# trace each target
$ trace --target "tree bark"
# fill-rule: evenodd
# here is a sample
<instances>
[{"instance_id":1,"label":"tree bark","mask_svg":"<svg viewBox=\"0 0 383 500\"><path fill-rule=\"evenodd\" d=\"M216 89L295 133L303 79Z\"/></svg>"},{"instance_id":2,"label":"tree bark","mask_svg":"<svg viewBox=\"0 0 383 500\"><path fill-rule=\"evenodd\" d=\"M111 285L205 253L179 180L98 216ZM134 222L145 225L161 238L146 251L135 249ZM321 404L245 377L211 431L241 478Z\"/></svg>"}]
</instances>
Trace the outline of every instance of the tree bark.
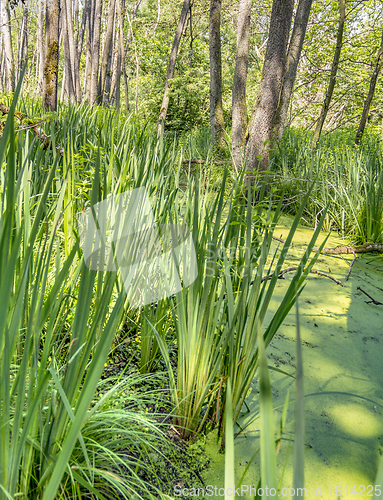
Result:
<instances>
[{"instance_id":1,"label":"tree bark","mask_svg":"<svg viewBox=\"0 0 383 500\"><path fill-rule=\"evenodd\" d=\"M94 104L99 94L98 80L99 66L100 44L101 21L102 9L102 0L94 0L94 20L92 38L92 45L91 68L91 73L90 96L90 103Z\"/></svg>"},{"instance_id":2,"label":"tree bark","mask_svg":"<svg viewBox=\"0 0 383 500\"><path fill-rule=\"evenodd\" d=\"M245 141L247 122L246 87L249 57L249 34L252 0L240 0L237 28L236 55L236 63L233 83L232 100L232 151L233 163L237 170L241 169L243 148Z\"/></svg>"},{"instance_id":3,"label":"tree bark","mask_svg":"<svg viewBox=\"0 0 383 500\"><path fill-rule=\"evenodd\" d=\"M123 42L123 32L124 14L125 6L123 1L121 4L121 0L116 0L116 5L118 25L118 33L117 37L118 43L118 52L116 74L116 108L119 108L120 102L121 74L124 73L125 97L125 102L127 113L129 110L129 101L126 68L125 54Z\"/></svg>"},{"instance_id":4,"label":"tree bark","mask_svg":"<svg viewBox=\"0 0 383 500\"><path fill-rule=\"evenodd\" d=\"M56 111L57 107L57 94L58 74L59 52L59 30L60 8L60 0L52 0L51 2L47 2L46 11L45 47L44 77L43 80L43 109L46 111Z\"/></svg>"},{"instance_id":5,"label":"tree bark","mask_svg":"<svg viewBox=\"0 0 383 500\"><path fill-rule=\"evenodd\" d=\"M355 140L355 144L358 145L362 138L366 124L371 103L373 98L378 77L382 67L383 61L383 31L382 34L381 44L378 53L374 71L371 77L369 90L367 98L364 104L364 107L359 125Z\"/></svg>"},{"instance_id":6,"label":"tree bark","mask_svg":"<svg viewBox=\"0 0 383 500\"><path fill-rule=\"evenodd\" d=\"M259 93L252 115L249 126L249 134L246 146L246 173L245 182L252 191L258 181L264 177L263 173L268 169L269 155L269 142L275 113L278 105L285 69L285 63L294 3L294 0L273 0L268 40Z\"/></svg>"},{"instance_id":7,"label":"tree bark","mask_svg":"<svg viewBox=\"0 0 383 500\"><path fill-rule=\"evenodd\" d=\"M339 0L340 14L337 33L337 41L333 60L332 65L329 85L319 118L315 130L312 145L313 149L315 147L320 137L330 104L332 96L336 81L336 77L339 65L340 56L343 43L343 36L345 20L345 0Z\"/></svg>"},{"instance_id":8,"label":"tree bark","mask_svg":"<svg viewBox=\"0 0 383 500\"><path fill-rule=\"evenodd\" d=\"M299 0L292 33L287 54L286 72L283 82L282 90L274 122L273 130L271 136L273 140L281 141L285 127L287 115L291 99L301 53L303 45L312 4L312 0Z\"/></svg>"},{"instance_id":9,"label":"tree bark","mask_svg":"<svg viewBox=\"0 0 383 500\"><path fill-rule=\"evenodd\" d=\"M174 74L176 59L178 54L181 38L187 23L187 17L190 7L190 0L184 0L182 9L173 44L170 55L165 86L164 94L160 112L157 127L157 136L160 137L163 132L170 99L170 93L171 85Z\"/></svg>"},{"instance_id":10,"label":"tree bark","mask_svg":"<svg viewBox=\"0 0 383 500\"><path fill-rule=\"evenodd\" d=\"M43 0L38 0L37 26L37 49L38 73L38 77L39 87L41 91L43 90L44 68L44 43L43 39L44 33L44 17Z\"/></svg>"},{"instance_id":11,"label":"tree bark","mask_svg":"<svg viewBox=\"0 0 383 500\"><path fill-rule=\"evenodd\" d=\"M86 57L85 80L85 96L86 100L90 101L91 85L92 61L93 30L93 21L94 17L93 13L94 9L94 0L87 0L86 26L86 30L87 34L86 37Z\"/></svg>"},{"instance_id":12,"label":"tree bark","mask_svg":"<svg viewBox=\"0 0 383 500\"><path fill-rule=\"evenodd\" d=\"M101 65L100 76L100 94L99 101L101 105L104 101L104 97L106 77L108 65L111 56L110 52L113 41L114 26L115 10L115 0L109 0L109 6L106 32Z\"/></svg>"},{"instance_id":13,"label":"tree bark","mask_svg":"<svg viewBox=\"0 0 383 500\"><path fill-rule=\"evenodd\" d=\"M79 73L79 67L77 55L77 41L74 35L73 17L72 4L73 0L65 0L66 10L67 30L69 50L70 66L72 77L72 85L76 101L79 103L81 102L81 93ZM77 30L78 32L78 25Z\"/></svg>"},{"instance_id":14,"label":"tree bark","mask_svg":"<svg viewBox=\"0 0 383 500\"><path fill-rule=\"evenodd\" d=\"M7 0L0 0L1 4L1 21L3 36L4 52L5 56L6 78L6 83L5 87L7 92L14 92L15 88L15 77L14 58L13 53L11 31L10 16L9 5Z\"/></svg>"},{"instance_id":15,"label":"tree bark","mask_svg":"<svg viewBox=\"0 0 383 500\"><path fill-rule=\"evenodd\" d=\"M79 32L77 47L77 53L78 63L80 67L80 63L83 46L84 38L87 20L89 13L91 5L90 0L85 0L82 15L81 24ZM87 36L88 38L88 33Z\"/></svg>"},{"instance_id":16,"label":"tree bark","mask_svg":"<svg viewBox=\"0 0 383 500\"><path fill-rule=\"evenodd\" d=\"M72 54L70 47L70 25L68 7L68 3L72 0L62 0L62 12L63 16L62 29L63 43L64 49L65 79L63 79L63 85L65 85L69 101L72 103L75 101L75 96L74 71L73 65Z\"/></svg>"},{"instance_id":17,"label":"tree bark","mask_svg":"<svg viewBox=\"0 0 383 500\"><path fill-rule=\"evenodd\" d=\"M24 66L27 62L28 52L28 25L27 27L28 21L28 6L24 6L23 13L21 28L21 39L19 56L18 73L18 80L20 76L22 71Z\"/></svg>"},{"instance_id":18,"label":"tree bark","mask_svg":"<svg viewBox=\"0 0 383 500\"><path fill-rule=\"evenodd\" d=\"M210 74L210 113L211 139L213 147L218 150L222 150L225 144L225 134L222 95L222 73L221 50L220 24L221 0L210 0L209 33Z\"/></svg>"}]
</instances>

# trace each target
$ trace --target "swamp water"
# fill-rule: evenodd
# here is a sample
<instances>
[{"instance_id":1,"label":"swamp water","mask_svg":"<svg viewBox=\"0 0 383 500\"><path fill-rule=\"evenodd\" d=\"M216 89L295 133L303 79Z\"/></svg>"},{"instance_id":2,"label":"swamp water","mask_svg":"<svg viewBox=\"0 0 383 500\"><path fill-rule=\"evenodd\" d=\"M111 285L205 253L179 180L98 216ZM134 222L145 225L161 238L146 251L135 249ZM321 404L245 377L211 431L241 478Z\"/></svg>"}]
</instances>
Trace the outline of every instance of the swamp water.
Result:
<instances>
[{"instance_id":1,"label":"swamp water","mask_svg":"<svg viewBox=\"0 0 383 500\"><path fill-rule=\"evenodd\" d=\"M346 486L350 498L372 495L368 485L373 485L380 457L383 452L383 307L366 303L370 299L356 288L361 287L376 300L383 302L383 257L376 255L359 255L353 267L349 280L345 280L353 254L341 256L320 256L313 269L325 272L342 282L343 287L326 277L310 274L299 300L300 326L303 356L305 435L305 476L306 498L313 498L336 499L336 485L342 486L342 498L346 498ZM259 453L253 458L260 446L258 385L256 379L247 400L249 411L240 418L239 423L244 430L235 440L236 483L238 483L247 465L252 462L242 483L256 488L260 475ZM282 487L291 488L293 472L294 381L291 377L270 370L275 416L275 429L277 431L288 388L290 391L290 402L285 430L277 457L277 470ZM295 375L296 310L294 306L267 349L268 365ZM208 436L207 450L211 465L204 478L205 484L222 488L224 484L224 454L219 454L214 431ZM293 248L283 268L296 265L313 233L310 229L299 227L295 235ZM291 273L278 281L270 307L271 314L275 312L292 277ZM273 235L285 239L289 229L289 218L283 218ZM331 235L325 247L344 245L344 241ZM284 499L292 496L279 494ZM323 241L324 233L318 242Z\"/></svg>"}]
</instances>

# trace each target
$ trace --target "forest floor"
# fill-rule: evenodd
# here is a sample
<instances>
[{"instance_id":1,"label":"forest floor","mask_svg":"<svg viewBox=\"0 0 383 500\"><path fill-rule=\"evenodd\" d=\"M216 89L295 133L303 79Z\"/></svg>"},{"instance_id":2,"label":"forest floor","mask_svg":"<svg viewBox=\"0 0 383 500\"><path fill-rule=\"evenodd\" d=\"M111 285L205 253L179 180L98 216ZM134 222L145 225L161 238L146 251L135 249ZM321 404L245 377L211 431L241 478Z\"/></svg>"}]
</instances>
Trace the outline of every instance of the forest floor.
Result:
<instances>
[{"instance_id":1,"label":"forest floor","mask_svg":"<svg viewBox=\"0 0 383 500\"><path fill-rule=\"evenodd\" d=\"M349 496L371 496L377 469L379 458L383 451L383 305L370 304L368 298L359 288L370 294L375 300L383 302L383 257L365 253L358 257L352 268L349 280L345 281L353 256L320 256L313 269L327 273L341 282L343 287L327 277L310 274L299 300L299 320L303 351L305 431L305 498L337 498L336 487L341 485L342 497ZM254 380L247 402L250 411L239 420L242 431L235 440L236 479L237 483L251 461L242 484L257 487L260 475L259 462L259 401L257 380ZM278 428L287 392L290 391L290 401L285 431L277 457L277 465L282 487L292 488L294 413L294 379L277 371L270 371L275 411L275 427ZM295 374L296 310L294 306L267 350L269 366ZM205 475L206 485L223 486L224 455L218 454L214 432L209 436L207 449L212 466ZM294 237L294 243L284 267L294 266L305 249L313 233L310 229L299 227ZM269 310L269 315L275 312L294 274L288 273L278 282ZM273 235L285 239L289 229L289 218L284 216ZM325 247L335 247L345 243L332 233Z\"/></svg>"}]
</instances>

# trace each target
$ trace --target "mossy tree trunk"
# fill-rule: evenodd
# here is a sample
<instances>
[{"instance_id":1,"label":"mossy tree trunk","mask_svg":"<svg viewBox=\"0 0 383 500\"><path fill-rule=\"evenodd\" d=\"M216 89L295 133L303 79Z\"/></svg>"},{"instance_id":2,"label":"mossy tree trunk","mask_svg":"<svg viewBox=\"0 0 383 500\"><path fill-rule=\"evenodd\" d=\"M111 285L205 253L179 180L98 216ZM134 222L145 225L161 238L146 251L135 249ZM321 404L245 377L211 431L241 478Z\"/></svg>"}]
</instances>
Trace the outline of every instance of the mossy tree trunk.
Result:
<instances>
[{"instance_id":1,"label":"mossy tree trunk","mask_svg":"<svg viewBox=\"0 0 383 500\"><path fill-rule=\"evenodd\" d=\"M213 148L220 152L225 147L225 133L223 109L222 96L222 73L221 50L220 22L221 14L221 0L210 0L209 32L209 43L210 65L210 115L211 137Z\"/></svg>"},{"instance_id":2,"label":"mossy tree trunk","mask_svg":"<svg viewBox=\"0 0 383 500\"><path fill-rule=\"evenodd\" d=\"M289 45L287 56L286 70L283 82L282 90L278 106L274 120L273 130L271 136L272 140L281 140L285 127L287 115L291 99L301 53L303 45L312 4L312 0L299 0L292 33Z\"/></svg>"},{"instance_id":3,"label":"mossy tree trunk","mask_svg":"<svg viewBox=\"0 0 383 500\"><path fill-rule=\"evenodd\" d=\"M335 51L331 69L330 80L328 88L322 108L321 113L318 119L315 130L312 145L313 149L315 147L320 137L322 130L330 105L334 88L335 86L337 74L343 42L343 35L346 15L345 12L345 0L339 0L340 15L339 20L337 34L337 39Z\"/></svg>"},{"instance_id":4,"label":"mossy tree trunk","mask_svg":"<svg viewBox=\"0 0 383 500\"><path fill-rule=\"evenodd\" d=\"M56 111L57 107L58 66L59 60L59 32L60 10L60 0L52 0L46 4L46 17L45 40L45 53L43 87L43 109L46 111Z\"/></svg>"},{"instance_id":5,"label":"mossy tree trunk","mask_svg":"<svg viewBox=\"0 0 383 500\"><path fill-rule=\"evenodd\" d=\"M252 0L240 0L237 27L236 56L236 63L233 83L232 100L232 153L234 165L237 169L241 169L243 146L244 148L247 124L246 87L249 57L249 34Z\"/></svg>"},{"instance_id":6,"label":"mossy tree trunk","mask_svg":"<svg viewBox=\"0 0 383 500\"><path fill-rule=\"evenodd\" d=\"M269 158L269 144L273 122L279 100L285 69L286 56L293 10L295 0L273 0L268 40L259 93L248 128L249 133L245 151L246 167L245 183L252 191L260 180L264 179L264 171L268 170Z\"/></svg>"},{"instance_id":7,"label":"mossy tree trunk","mask_svg":"<svg viewBox=\"0 0 383 500\"><path fill-rule=\"evenodd\" d=\"M369 90L367 98L364 104L364 107L359 125L355 140L355 144L357 145L360 143L366 124L370 107L375 91L377 80L382 67L383 61L383 31L382 33L381 45L378 52L375 66L374 71L371 77Z\"/></svg>"}]
</instances>

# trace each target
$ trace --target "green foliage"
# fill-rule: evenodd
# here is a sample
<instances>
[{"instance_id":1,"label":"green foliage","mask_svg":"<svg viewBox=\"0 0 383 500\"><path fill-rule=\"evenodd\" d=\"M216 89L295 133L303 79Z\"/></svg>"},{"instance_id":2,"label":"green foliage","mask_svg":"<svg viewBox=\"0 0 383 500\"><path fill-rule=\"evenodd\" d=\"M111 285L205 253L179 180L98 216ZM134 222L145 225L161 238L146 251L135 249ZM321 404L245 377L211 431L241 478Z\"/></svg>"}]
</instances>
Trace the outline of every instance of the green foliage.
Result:
<instances>
[{"instance_id":1,"label":"green foliage","mask_svg":"<svg viewBox=\"0 0 383 500\"><path fill-rule=\"evenodd\" d=\"M286 197L290 202L286 208L293 213L296 212L307 189L307 183L317 178L317 182L305 211L304 218L308 224L316 224L320 214L328 206L328 212L325 224L326 229L336 229L343 237L347 237L359 244L382 242L382 221L383 211L381 203L381 196L383 188L383 165L381 145L377 137L373 135L367 135L359 147L354 147L354 131L333 133L321 138L315 150L311 150L311 134L307 135L300 130L288 129L281 142L272 153L272 169L276 183L285 189Z\"/></svg>"},{"instance_id":2,"label":"green foliage","mask_svg":"<svg viewBox=\"0 0 383 500\"><path fill-rule=\"evenodd\" d=\"M30 141L29 133L24 131L15 139L12 104L0 144L0 163L6 167L1 169L0 252L0 369L2 374L0 386L1 450L0 464L1 484L0 498L22 497L32 499L83 498L90 494L95 498L154 498L155 487L152 480L156 465L148 459L149 453L158 453L158 444L165 439L156 421L127 410L129 394L124 396L124 404L107 409L112 398L128 388L128 382L122 381L104 393L100 387L99 382L115 335L121 327L126 308L124 291L120 288L116 273L103 274L88 269L83 262L76 233L75 217L86 202L95 203L109 192L117 192L137 182L147 182L148 188L160 185L157 163L166 169L164 155L157 149L149 160L150 140L142 129L135 137L119 116L93 111L89 108L70 109L61 115L57 133L66 151L65 164L55 149L44 152L37 140ZM113 128L116 141L113 148L104 154L102 150ZM84 193L76 192L75 180L84 182ZM80 137L72 133L72 123L78 123ZM71 219L64 219L68 204L72 206ZM145 140L149 141L146 150L140 149ZM148 161L153 162L151 170L147 171Z\"/></svg>"}]
</instances>

